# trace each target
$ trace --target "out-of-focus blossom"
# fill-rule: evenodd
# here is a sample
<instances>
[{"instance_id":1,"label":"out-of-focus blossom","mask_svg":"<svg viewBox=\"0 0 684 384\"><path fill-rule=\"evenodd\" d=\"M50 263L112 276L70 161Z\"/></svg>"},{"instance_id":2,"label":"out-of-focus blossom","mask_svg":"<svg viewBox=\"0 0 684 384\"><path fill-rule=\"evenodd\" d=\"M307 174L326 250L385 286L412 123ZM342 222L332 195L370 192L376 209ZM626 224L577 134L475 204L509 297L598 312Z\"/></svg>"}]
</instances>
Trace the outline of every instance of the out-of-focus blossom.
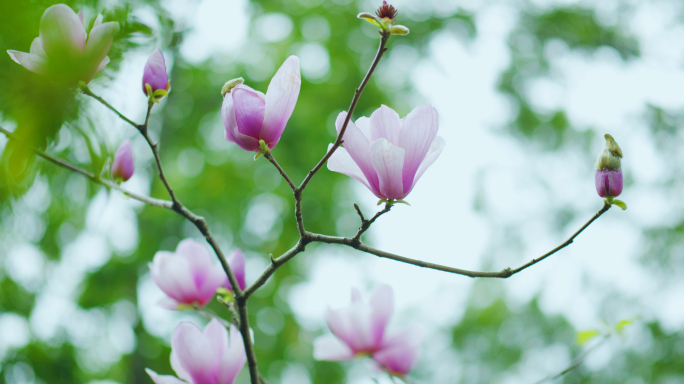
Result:
<instances>
[{"instance_id":1,"label":"out-of-focus blossom","mask_svg":"<svg viewBox=\"0 0 684 384\"><path fill-rule=\"evenodd\" d=\"M178 377L166 375L160 375L149 369L145 370L156 384L232 384L247 360L242 337L237 328L231 324L229 333L225 327L216 319L212 319L202 332L195 324L187 322L180 323L174 331L171 342L172 351L170 359L172 367Z\"/></svg>"},{"instance_id":2,"label":"out-of-focus blossom","mask_svg":"<svg viewBox=\"0 0 684 384\"><path fill-rule=\"evenodd\" d=\"M314 358L318 360L337 361L349 360L355 357L369 355L386 370L392 374L401 376L410 372L418 357L419 347L422 337L422 330L416 327L387 331L386 327L393 312L393 292L391 287L383 284L375 287L368 303L362 302L358 290L352 290L352 301L349 306L335 310L328 309L326 315L326 321L333 335L325 335L314 340Z\"/></svg>"},{"instance_id":3,"label":"out-of-focus blossom","mask_svg":"<svg viewBox=\"0 0 684 384\"><path fill-rule=\"evenodd\" d=\"M111 175L112 179L118 182L126 181L130 179L134 172L134 159L130 140L127 139L120 144L115 153L111 169Z\"/></svg>"},{"instance_id":4,"label":"out-of-focus blossom","mask_svg":"<svg viewBox=\"0 0 684 384\"><path fill-rule=\"evenodd\" d=\"M622 151L612 136L607 133L604 137L606 141L606 145L604 149L599 155L596 165L595 178L595 183L598 194L602 197L612 198L620 195L623 188L623 176L621 166Z\"/></svg>"},{"instance_id":5,"label":"out-of-focus blossom","mask_svg":"<svg viewBox=\"0 0 684 384\"><path fill-rule=\"evenodd\" d=\"M224 86L222 92L224 98L221 111L225 130L225 140L235 143L244 150L259 152L261 149L258 141L263 140L270 150L274 148L279 141L286 125L294 110L299 94L301 83L299 60L296 56L289 56L271 80L266 95L243 84L241 79L231 80Z\"/></svg>"},{"instance_id":6,"label":"out-of-focus blossom","mask_svg":"<svg viewBox=\"0 0 684 384\"><path fill-rule=\"evenodd\" d=\"M109 61L107 55L112 44L114 37L119 30L119 24L115 22L102 23L103 16L99 14L88 37L81 12L77 14L69 7L63 4L57 4L50 7L44 12L40 24L40 35L32 41L29 53L12 50L7 51L13 60L31 71L57 81L73 86L82 81L86 83L90 82L95 75L106 66Z\"/></svg>"},{"instance_id":7,"label":"out-of-focus blossom","mask_svg":"<svg viewBox=\"0 0 684 384\"><path fill-rule=\"evenodd\" d=\"M164 57L160 49L156 49L151 55L145 65L143 74L142 83L143 92L148 96L152 95L160 98L166 95L170 85L168 78Z\"/></svg>"},{"instance_id":8,"label":"out-of-focus blossom","mask_svg":"<svg viewBox=\"0 0 684 384\"><path fill-rule=\"evenodd\" d=\"M219 263L214 263L206 247L201 243L192 239L185 239L179 243L175 252L161 251L157 252L150 266L152 279L163 292L170 297L161 301L161 305L170 309L182 309L187 307L204 306L213 298L218 288L224 286L231 289L226 274ZM231 269L235 274L241 289L245 288L244 259L243 253L237 250L228 261Z\"/></svg>"},{"instance_id":9,"label":"out-of-focus blossom","mask_svg":"<svg viewBox=\"0 0 684 384\"><path fill-rule=\"evenodd\" d=\"M408 195L427 168L437 159L445 145L444 140L438 135L438 113L431 105L427 104L416 108L401 120L395 111L384 105L374 111L370 118L362 117L354 123L350 120L344 135L344 148L338 148L328 161L328 168L333 171L345 174L360 181L379 198L391 200L402 200ZM337 116L336 127L339 134L348 112L342 112Z\"/></svg>"}]
</instances>

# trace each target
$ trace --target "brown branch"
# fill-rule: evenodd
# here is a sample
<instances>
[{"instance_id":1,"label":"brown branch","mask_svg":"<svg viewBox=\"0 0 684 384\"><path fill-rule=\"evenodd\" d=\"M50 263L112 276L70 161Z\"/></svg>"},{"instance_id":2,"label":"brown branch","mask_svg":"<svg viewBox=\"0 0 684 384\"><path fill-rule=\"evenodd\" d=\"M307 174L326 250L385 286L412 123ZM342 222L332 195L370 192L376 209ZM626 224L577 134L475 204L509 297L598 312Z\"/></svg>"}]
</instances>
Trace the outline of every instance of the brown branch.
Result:
<instances>
[{"instance_id":1,"label":"brown branch","mask_svg":"<svg viewBox=\"0 0 684 384\"><path fill-rule=\"evenodd\" d=\"M359 87L355 91L353 98L345 119L336 140L331 148L307 175L298 188L299 192L303 191L313 177L327 161L341 144L342 144L345 131L350 121L357 104L364 89L380 60L387 48L385 47L390 35L389 31L383 30L380 33L381 37L377 53L368 71Z\"/></svg>"},{"instance_id":2,"label":"brown branch","mask_svg":"<svg viewBox=\"0 0 684 384\"><path fill-rule=\"evenodd\" d=\"M266 158L274 165L281 175L286 181L292 190L294 192L295 192L297 188L296 186L283 169L278 163L272 155L270 151L266 151L264 154L265 159Z\"/></svg>"}]
</instances>

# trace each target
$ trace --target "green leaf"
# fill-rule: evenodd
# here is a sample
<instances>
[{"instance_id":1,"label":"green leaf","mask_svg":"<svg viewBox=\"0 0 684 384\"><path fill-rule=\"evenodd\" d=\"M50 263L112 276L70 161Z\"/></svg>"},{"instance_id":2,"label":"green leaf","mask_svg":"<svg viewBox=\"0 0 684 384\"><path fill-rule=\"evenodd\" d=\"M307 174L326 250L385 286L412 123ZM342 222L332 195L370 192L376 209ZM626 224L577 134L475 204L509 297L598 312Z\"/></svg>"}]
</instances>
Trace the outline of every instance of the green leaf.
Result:
<instances>
[{"instance_id":1,"label":"green leaf","mask_svg":"<svg viewBox=\"0 0 684 384\"><path fill-rule=\"evenodd\" d=\"M577 333L576 336L576 340L578 345L582 346L588 342L588 341L597 336L600 335L600 332L596 330L585 330L587 331L582 331Z\"/></svg>"},{"instance_id":2,"label":"green leaf","mask_svg":"<svg viewBox=\"0 0 684 384\"><path fill-rule=\"evenodd\" d=\"M612 202L612 204L617 206L621 208L623 211L627 209L627 205L623 201L615 199Z\"/></svg>"},{"instance_id":3,"label":"green leaf","mask_svg":"<svg viewBox=\"0 0 684 384\"><path fill-rule=\"evenodd\" d=\"M625 328L633 323L633 320L621 320L616 326L615 328L618 333L622 333L623 332Z\"/></svg>"}]
</instances>

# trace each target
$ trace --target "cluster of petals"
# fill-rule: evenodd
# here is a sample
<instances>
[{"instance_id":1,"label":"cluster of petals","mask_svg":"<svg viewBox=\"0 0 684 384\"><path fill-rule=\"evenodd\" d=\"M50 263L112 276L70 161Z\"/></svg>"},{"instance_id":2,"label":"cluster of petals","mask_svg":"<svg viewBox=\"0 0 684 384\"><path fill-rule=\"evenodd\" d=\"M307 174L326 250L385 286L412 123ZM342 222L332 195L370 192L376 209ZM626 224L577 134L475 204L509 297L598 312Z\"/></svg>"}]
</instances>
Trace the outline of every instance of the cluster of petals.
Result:
<instances>
[{"instance_id":1,"label":"cluster of petals","mask_svg":"<svg viewBox=\"0 0 684 384\"><path fill-rule=\"evenodd\" d=\"M149 57L144 68L142 82L142 88L145 95L148 95L146 84L149 84L152 92L159 90L169 90L169 81L164 57L160 49L156 49Z\"/></svg>"},{"instance_id":2,"label":"cluster of petals","mask_svg":"<svg viewBox=\"0 0 684 384\"><path fill-rule=\"evenodd\" d=\"M148 374L156 384L232 384L247 360L242 337L237 328L231 324L229 333L225 327L214 318L202 331L192 323L186 322L180 323L174 331L171 342L172 351L170 359L172 367L178 377L167 375L160 375L150 369L146 369Z\"/></svg>"},{"instance_id":3,"label":"cluster of petals","mask_svg":"<svg viewBox=\"0 0 684 384\"><path fill-rule=\"evenodd\" d=\"M94 76L106 66L109 61L107 56L115 35L119 30L119 24L115 22L102 23L103 15L98 15L88 37L86 33L82 12L76 14L69 6L62 4L58 4L50 7L45 11L41 19L39 36L33 40L29 53L12 50L7 51L12 59L30 71L46 76L56 81L73 86L79 81L90 82Z\"/></svg>"},{"instance_id":4,"label":"cluster of petals","mask_svg":"<svg viewBox=\"0 0 684 384\"><path fill-rule=\"evenodd\" d=\"M268 87L266 94L255 90L248 86L240 83L225 94L221 110L223 122L225 127L225 137L227 141L235 143L244 150L259 152L260 148L259 141L263 140L270 149L274 148L279 141L287 123L293 112L297 101L301 85L301 80L299 60L296 56L289 56L273 77Z\"/></svg>"},{"instance_id":5,"label":"cluster of petals","mask_svg":"<svg viewBox=\"0 0 684 384\"><path fill-rule=\"evenodd\" d=\"M418 180L426 170L440 155L445 145L444 139L437 135L439 125L437 110L427 103L416 108L401 120L395 111L384 105L372 113L371 118L361 117L354 123L350 120L344 134L344 148L338 148L328 161L328 168L333 171L345 174L360 181L379 198L399 200L404 199L411 191ZM338 136L348 113L343 112L338 115L336 125Z\"/></svg>"},{"instance_id":6,"label":"cluster of petals","mask_svg":"<svg viewBox=\"0 0 684 384\"><path fill-rule=\"evenodd\" d=\"M156 284L168 297L159 304L165 307L171 309L206 305L214 296L218 288L223 286L231 290L226 274L219 263L214 263L205 245L192 239L185 239L179 243L175 252L159 251L155 254L153 261L150 265L151 277ZM238 250L229 258L228 263L236 277L241 289L245 289L245 272L244 267L245 263L243 253Z\"/></svg>"},{"instance_id":7,"label":"cluster of petals","mask_svg":"<svg viewBox=\"0 0 684 384\"><path fill-rule=\"evenodd\" d=\"M417 327L398 329L390 331L386 329L393 312L393 292L390 286L382 284L375 287L370 296L370 300L366 303L361 300L360 294L356 289L352 290L352 300L349 306L335 310L328 309L326 315L326 321L332 333L318 338L314 341L314 358L318 360L337 361L343 361L352 359L357 356L369 355L386 370L390 373L396 375L404 375L410 372L418 357L420 343L422 339L422 330Z\"/></svg>"},{"instance_id":8,"label":"cluster of petals","mask_svg":"<svg viewBox=\"0 0 684 384\"><path fill-rule=\"evenodd\" d=\"M595 183L598 195L602 197L616 197L620 195L623 189L623 176L622 169L615 170L605 169L603 170L595 170Z\"/></svg>"},{"instance_id":9,"label":"cluster of petals","mask_svg":"<svg viewBox=\"0 0 684 384\"><path fill-rule=\"evenodd\" d=\"M111 169L111 178L120 182L129 180L132 176L134 172L134 162L132 149L130 140L127 139L120 144L115 153Z\"/></svg>"}]
</instances>

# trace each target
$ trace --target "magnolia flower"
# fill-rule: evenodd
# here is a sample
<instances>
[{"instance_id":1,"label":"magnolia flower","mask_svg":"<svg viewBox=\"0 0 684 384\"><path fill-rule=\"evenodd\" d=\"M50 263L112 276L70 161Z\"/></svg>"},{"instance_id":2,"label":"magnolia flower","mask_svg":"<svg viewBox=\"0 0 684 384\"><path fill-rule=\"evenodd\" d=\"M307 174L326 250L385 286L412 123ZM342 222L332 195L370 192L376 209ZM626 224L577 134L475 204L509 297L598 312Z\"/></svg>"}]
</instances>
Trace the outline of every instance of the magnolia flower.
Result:
<instances>
[{"instance_id":1,"label":"magnolia flower","mask_svg":"<svg viewBox=\"0 0 684 384\"><path fill-rule=\"evenodd\" d=\"M392 374L401 376L409 373L418 357L419 347L422 337L422 331L417 327L387 332L386 326L393 312L393 292L391 287L383 284L375 287L368 303L362 302L359 293L356 289L352 290L352 303L347 307L334 310L328 309L326 315L326 321L333 334L321 336L314 341L314 358L318 360L337 361L349 360L357 356L369 355L386 370Z\"/></svg>"},{"instance_id":2,"label":"magnolia flower","mask_svg":"<svg viewBox=\"0 0 684 384\"><path fill-rule=\"evenodd\" d=\"M168 91L170 85L168 79L167 71L164 57L160 49L156 49L151 55L145 65L143 74L142 83L143 92L149 96L149 90L153 93L159 90ZM146 89L149 84L150 90Z\"/></svg>"},{"instance_id":3,"label":"magnolia flower","mask_svg":"<svg viewBox=\"0 0 684 384\"><path fill-rule=\"evenodd\" d=\"M218 320L212 319L202 332L195 324L183 322L178 325L174 331L171 342L172 351L170 359L172 368L180 379L169 375L160 375L149 369L145 370L156 384L232 384L247 360L242 337L235 325L230 324L230 334Z\"/></svg>"},{"instance_id":4,"label":"magnolia flower","mask_svg":"<svg viewBox=\"0 0 684 384\"><path fill-rule=\"evenodd\" d=\"M81 11L77 14L65 4L58 4L50 7L43 14L40 24L40 35L32 41L29 53L12 50L7 51L12 59L30 71L46 76L69 85L76 85L79 81L90 82L94 76L106 66L109 61L107 54L112 44L114 36L119 30L119 24L115 22L102 23L103 16L99 14L89 35L87 36Z\"/></svg>"},{"instance_id":5,"label":"magnolia flower","mask_svg":"<svg viewBox=\"0 0 684 384\"><path fill-rule=\"evenodd\" d=\"M243 84L243 79L235 79L227 82L222 91L224 98L221 112L225 129L225 140L235 143L242 149L256 152L260 151L259 141L263 140L270 149L274 148L279 141L287 122L291 116L296 104L300 89L301 83L299 60L296 56L289 56L273 77L268 87L266 95Z\"/></svg>"},{"instance_id":6,"label":"magnolia flower","mask_svg":"<svg viewBox=\"0 0 684 384\"><path fill-rule=\"evenodd\" d=\"M345 174L360 181L379 198L401 200L408 195L427 168L437 159L445 145L444 139L437 135L438 127L438 113L431 105L427 104L416 108L401 120L395 111L384 105L372 113L370 118L363 117L357 120L355 125L350 119L344 135L344 148L338 148L328 161L328 169ZM337 116L336 125L338 136L348 112L342 112Z\"/></svg>"},{"instance_id":7,"label":"magnolia flower","mask_svg":"<svg viewBox=\"0 0 684 384\"><path fill-rule=\"evenodd\" d=\"M620 148L612 136L608 134L604 135L606 141L606 146L597 159L595 177L595 184L599 196L611 198L619 196L623 188L623 176L621 168L621 163L622 153Z\"/></svg>"},{"instance_id":8,"label":"magnolia flower","mask_svg":"<svg viewBox=\"0 0 684 384\"><path fill-rule=\"evenodd\" d=\"M134 160L130 140L127 139L119 145L115 153L113 163L111 169L111 178L118 182L126 181L130 179L134 172Z\"/></svg>"},{"instance_id":9,"label":"magnolia flower","mask_svg":"<svg viewBox=\"0 0 684 384\"><path fill-rule=\"evenodd\" d=\"M201 243L192 239L185 239L179 243L175 252L161 251L157 252L150 266L152 279L163 292L170 297L161 301L161 305L170 309L181 309L187 306L204 306L213 298L218 288L224 286L230 289L226 274L220 265L212 262L212 258L205 246ZM244 255L238 250L229 258L228 262L237 279L241 289L245 289Z\"/></svg>"}]
</instances>

